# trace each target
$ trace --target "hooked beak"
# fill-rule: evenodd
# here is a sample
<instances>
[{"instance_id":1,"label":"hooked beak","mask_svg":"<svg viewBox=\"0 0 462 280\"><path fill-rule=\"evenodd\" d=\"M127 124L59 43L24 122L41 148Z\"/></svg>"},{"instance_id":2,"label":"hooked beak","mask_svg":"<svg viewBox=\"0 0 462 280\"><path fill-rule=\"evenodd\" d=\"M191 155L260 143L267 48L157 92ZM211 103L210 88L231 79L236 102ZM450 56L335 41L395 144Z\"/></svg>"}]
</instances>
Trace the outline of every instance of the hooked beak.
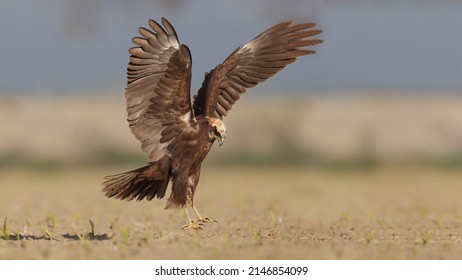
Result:
<instances>
[{"instance_id":1,"label":"hooked beak","mask_svg":"<svg viewBox=\"0 0 462 280\"><path fill-rule=\"evenodd\" d=\"M224 142L224 138L220 137L216 137L217 141L218 139L219 146L222 146Z\"/></svg>"}]
</instances>

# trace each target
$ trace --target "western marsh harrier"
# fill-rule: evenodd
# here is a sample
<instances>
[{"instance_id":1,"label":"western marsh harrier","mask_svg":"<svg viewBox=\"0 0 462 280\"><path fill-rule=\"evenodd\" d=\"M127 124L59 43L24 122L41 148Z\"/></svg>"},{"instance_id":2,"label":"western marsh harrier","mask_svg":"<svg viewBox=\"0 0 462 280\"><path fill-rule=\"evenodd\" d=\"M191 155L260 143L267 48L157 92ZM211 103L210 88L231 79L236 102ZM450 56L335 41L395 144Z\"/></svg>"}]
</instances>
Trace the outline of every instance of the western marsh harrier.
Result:
<instances>
[{"instance_id":1,"label":"western marsh harrier","mask_svg":"<svg viewBox=\"0 0 462 280\"><path fill-rule=\"evenodd\" d=\"M201 164L215 141L221 146L226 138L226 129L222 119L246 90L253 87L274 75L287 65L295 62L298 57L315 53L315 51L306 48L322 43L321 39L311 38L322 31L313 28L315 23L295 24L291 22L283 22L271 27L246 44L233 51L223 62L205 75L205 79L191 105L190 89L192 60L189 48L179 42L178 37L173 27L166 19L162 18L162 26L154 20L149 20L150 29L139 27L140 37L133 38L134 47L129 50L130 56L127 72L128 80L125 92L129 127L134 135L141 143L141 149L149 155L149 163L137 169L123 173L106 177L103 190L106 196L125 200L163 198L171 181L172 189L166 208L183 208L189 222L183 229L199 229L206 223L214 221L202 216L194 206L193 199L200 175ZM191 219L186 208L188 203L194 211L197 217L196 222Z\"/></svg>"}]
</instances>

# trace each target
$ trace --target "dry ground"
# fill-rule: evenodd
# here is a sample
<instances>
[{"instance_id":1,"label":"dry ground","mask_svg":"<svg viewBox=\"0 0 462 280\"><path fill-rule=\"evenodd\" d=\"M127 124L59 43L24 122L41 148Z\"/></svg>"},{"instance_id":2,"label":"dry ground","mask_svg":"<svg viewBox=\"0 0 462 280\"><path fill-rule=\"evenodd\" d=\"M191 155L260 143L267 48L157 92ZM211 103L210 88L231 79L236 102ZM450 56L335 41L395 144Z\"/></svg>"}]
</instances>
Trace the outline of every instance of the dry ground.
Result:
<instances>
[{"instance_id":1,"label":"dry ground","mask_svg":"<svg viewBox=\"0 0 462 280\"><path fill-rule=\"evenodd\" d=\"M124 168L31 171L22 169L4 169L0 171L0 219L8 218L0 233L0 259L462 259L462 173L454 170L442 170L423 168L389 168L341 171L300 167L259 167L214 167L205 165L196 197L196 204L203 214L219 221L196 232L179 230L186 222L181 210L163 210L166 200L147 202L123 202L103 197L100 184L103 176L124 170ZM92 233L89 220L95 225Z\"/></svg>"},{"instance_id":2,"label":"dry ground","mask_svg":"<svg viewBox=\"0 0 462 280\"><path fill-rule=\"evenodd\" d=\"M184 213L178 210L164 211L165 201L125 202L105 198L101 192L102 177L136 167L145 157L127 127L123 94L113 92L108 94L86 93L43 95L7 93L0 97L0 259L308 259L462 259L462 174L460 167L462 160L462 100L460 95L383 93L377 94L334 94L302 95L292 98L282 94L270 98L264 93L253 93L240 102L226 120L228 131L227 143L219 149L215 147L206 161L196 196L196 204L203 214L219 221L198 232L184 232L179 229L185 225ZM347 162L346 169L338 170L323 162ZM267 167L250 167L249 162L264 163ZM231 163L236 167L217 166L217 162ZM423 162L427 167L408 167ZM131 164L126 168L119 168L116 164ZM287 163L302 165L290 168ZM94 223L93 233L88 220Z\"/></svg>"}]
</instances>

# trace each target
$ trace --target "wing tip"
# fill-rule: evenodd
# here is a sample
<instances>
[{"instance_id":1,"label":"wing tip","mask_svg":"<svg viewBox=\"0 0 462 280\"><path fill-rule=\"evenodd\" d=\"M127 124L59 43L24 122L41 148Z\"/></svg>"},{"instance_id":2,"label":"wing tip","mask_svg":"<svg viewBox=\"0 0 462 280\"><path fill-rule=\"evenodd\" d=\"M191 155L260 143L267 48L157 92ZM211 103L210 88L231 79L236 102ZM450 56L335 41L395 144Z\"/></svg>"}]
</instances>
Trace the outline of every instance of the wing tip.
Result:
<instances>
[{"instance_id":1,"label":"wing tip","mask_svg":"<svg viewBox=\"0 0 462 280\"><path fill-rule=\"evenodd\" d=\"M173 26L171 24L166 18L162 17L161 16L161 21L164 26L168 26L166 25L171 26Z\"/></svg>"}]
</instances>

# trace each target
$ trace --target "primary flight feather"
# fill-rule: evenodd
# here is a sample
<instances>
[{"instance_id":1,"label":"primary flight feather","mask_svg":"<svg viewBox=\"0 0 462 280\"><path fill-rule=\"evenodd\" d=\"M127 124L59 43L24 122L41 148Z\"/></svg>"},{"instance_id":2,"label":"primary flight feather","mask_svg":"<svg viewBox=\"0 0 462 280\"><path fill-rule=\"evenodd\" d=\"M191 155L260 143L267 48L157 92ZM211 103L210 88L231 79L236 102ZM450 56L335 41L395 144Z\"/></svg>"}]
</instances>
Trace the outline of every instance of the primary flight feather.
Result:
<instances>
[{"instance_id":1,"label":"primary flight feather","mask_svg":"<svg viewBox=\"0 0 462 280\"><path fill-rule=\"evenodd\" d=\"M211 221L200 214L195 207L193 201L195 191L199 180L201 164L215 141L221 146L226 137L226 128L222 120L244 92L271 77L287 65L296 61L297 57L316 53L310 47L322 43L321 39L311 38L322 31L314 28L314 23L295 24L291 21L280 23L268 29L243 46L239 47L226 58L224 62L206 74L204 81L196 96L192 106L190 93L192 60L189 48L179 42L177 34L173 27L166 19L161 18L162 26L152 19L148 22L150 29L142 27L139 29L140 37L133 38L134 47L129 50L130 56L127 72L127 85L125 94L129 127L134 135L141 143L141 149L149 155L149 163L143 167L123 173L106 177L103 190L106 196L125 200L163 198L171 181L172 189L166 208L184 208L189 223L183 229L200 229L203 224ZM197 221L192 221L186 208L189 203L197 217Z\"/></svg>"}]
</instances>

